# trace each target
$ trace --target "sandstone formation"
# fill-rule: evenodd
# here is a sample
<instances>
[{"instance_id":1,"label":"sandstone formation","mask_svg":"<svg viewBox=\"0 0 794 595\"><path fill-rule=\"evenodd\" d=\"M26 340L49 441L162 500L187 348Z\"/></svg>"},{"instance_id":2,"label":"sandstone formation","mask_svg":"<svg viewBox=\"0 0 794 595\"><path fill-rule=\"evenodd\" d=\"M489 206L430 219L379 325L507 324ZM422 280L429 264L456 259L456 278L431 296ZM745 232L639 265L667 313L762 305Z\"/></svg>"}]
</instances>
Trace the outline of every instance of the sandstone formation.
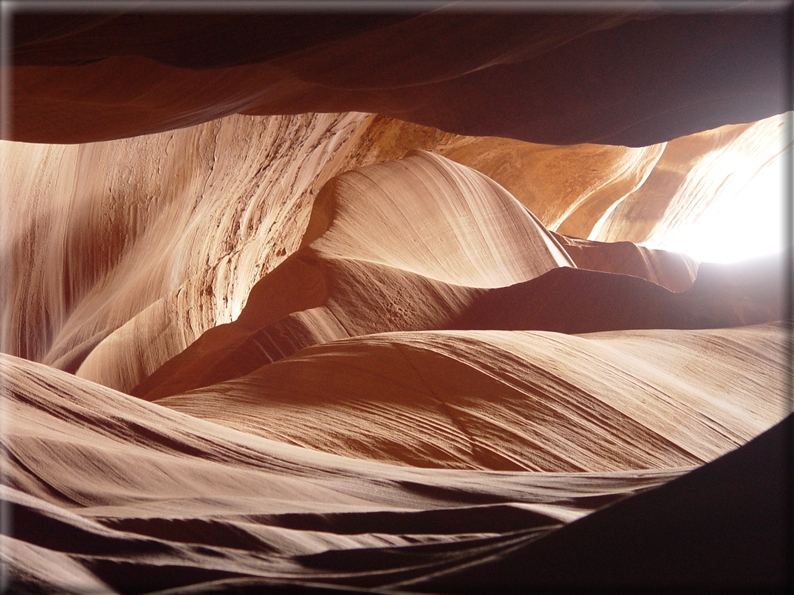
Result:
<instances>
[{"instance_id":1,"label":"sandstone formation","mask_svg":"<svg viewBox=\"0 0 794 595\"><path fill-rule=\"evenodd\" d=\"M791 140L786 132L786 120L782 117L774 117L748 125L728 126L673 140L667 143L663 153L641 187L610 205L611 211L589 237L604 241L627 240L633 242L650 242L661 247L675 235L675 230L696 224L706 211L718 209L727 204L762 170L790 149ZM632 228L628 229L623 221L633 221Z\"/></svg>"},{"instance_id":2,"label":"sandstone formation","mask_svg":"<svg viewBox=\"0 0 794 595\"><path fill-rule=\"evenodd\" d=\"M489 291L475 299L470 307L452 324L457 329L546 330L574 334L611 330L646 329L687 329L735 327L783 319L785 294L781 277L783 262L777 254L773 256L730 265L701 264L694 284L684 292L674 293L656 284L634 276L579 269L561 268L553 270L535 280Z\"/></svg>"},{"instance_id":3,"label":"sandstone formation","mask_svg":"<svg viewBox=\"0 0 794 595\"><path fill-rule=\"evenodd\" d=\"M679 284L690 270L685 258L651 253L645 267L626 266L620 250L581 241L574 252L592 268L609 267L605 274L553 268L576 266L563 246L505 191L480 174L428 153L417 153L403 160L354 170L331 180L318 194L300 249L254 287L245 308L235 322L215 327L132 389L132 394L152 400L241 376L311 345L378 332L440 329L449 327L471 329L544 330L573 333L637 328L705 328L735 326L779 320L783 313L780 259L770 259L766 266L744 265L755 273L753 280L742 279L743 267L724 268L723 276L733 281L735 288L707 279L680 296L642 278L677 277ZM109 368L100 351L77 374L90 378L90 365L101 370ZM601 262L585 256L601 252ZM575 240L559 238L569 246L576 246ZM641 277L613 274L626 271ZM436 199L427 203L428 193Z\"/></svg>"},{"instance_id":4,"label":"sandstone formation","mask_svg":"<svg viewBox=\"0 0 794 595\"><path fill-rule=\"evenodd\" d=\"M782 591L789 584L786 576L789 532L790 484L786 480L792 434L791 416L743 448L655 490L616 504L541 540L526 539L506 556L495 556L482 568L463 567L426 579L420 579L402 587L424 592L452 592L493 587L504 590L571 590L590 589L593 585L612 590L630 590L641 584L649 588L689 590L738 589L749 591ZM337 557L336 563L342 567L346 561Z\"/></svg>"},{"instance_id":5,"label":"sandstone formation","mask_svg":"<svg viewBox=\"0 0 794 595\"><path fill-rule=\"evenodd\" d=\"M534 332L450 332L389 333L329 343L263 367L243 377L158 401L168 407L262 436L323 451L414 466L533 471L606 471L687 466L703 463L738 446L779 420L786 403L783 387L785 337L781 328L762 326L720 331L607 333L582 336ZM755 368L752 378L734 371L749 359Z\"/></svg>"},{"instance_id":6,"label":"sandstone formation","mask_svg":"<svg viewBox=\"0 0 794 595\"><path fill-rule=\"evenodd\" d=\"M515 535L544 534L605 504L659 484L686 472L688 468L618 473L568 474L498 473L394 467L315 452L239 432L136 399L48 367L9 356L1 356L5 380L4 419L14 421L4 426L4 506L14 514L14 531L0 551L19 590L145 592L227 578L262 578L261 586L325 582L368 586L388 583L477 558L482 550ZM313 555L346 550L363 555L383 549L388 572L371 572L383 564L365 563L344 571L318 572L309 558ZM389 555L424 558L413 569L402 569L387 560ZM58 451L58 464L52 464L52 451ZM426 559L423 550L437 550Z\"/></svg>"},{"instance_id":7,"label":"sandstone formation","mask_svg":"<svg viewBox=\"0 0 794 595\"><path fill-rule=\"evenodd\" d=\"M791 109L786 85L788 46L786 5L755 8L742 2L723 2L713 10L676 11L654 2L627 5L622 12L556 13L551 11L484 14L456 10L454 5L432 11L362 14L172 14L52 14L20 11L14 19L12 139L39 142L81 142L110 139L193 125L234 113L265 114L354 111L379 113L461 134L499 136L552 144L591 142L645 146L730 123L752 122Z\"/></svg>"},{"instance_id":8,"label":"sandstone formation","mask_svg":"<svg viewBox=\"0 0 794 595\"><path fill-rule=\"evenodd\" d=\"M577 12L546 4L515 12L487 12L464 4L420 5L350 14L324 7L288 13L274 4L236 7L240 12L161 12L157 1L114 13L14 4L2 32L14 31L9 64L2 64L0 181L0 592L194 595L198 593L591 591L790 590L792 452L791 251L726 264L668 250L724 210L767 190L755 182L791 158L790 3L728 1L708 8L647 1ZM753 216L731 230L738 242L751 231Z\"/></svg>"}]
</instances>

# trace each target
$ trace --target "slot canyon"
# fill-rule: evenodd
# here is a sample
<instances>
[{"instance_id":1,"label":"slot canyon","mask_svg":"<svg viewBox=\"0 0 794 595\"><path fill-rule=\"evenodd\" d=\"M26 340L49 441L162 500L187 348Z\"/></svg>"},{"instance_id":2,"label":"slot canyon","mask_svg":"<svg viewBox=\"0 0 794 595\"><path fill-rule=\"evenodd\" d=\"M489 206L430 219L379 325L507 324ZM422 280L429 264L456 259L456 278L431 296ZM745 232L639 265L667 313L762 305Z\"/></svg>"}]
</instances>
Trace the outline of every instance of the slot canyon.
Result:
<instances>
[{"instance_id":1,"label":"slot canyon","mask_svg":"<svg viewBox=\"0 0 794 595\"><path fill-rule=\"evenodd\" d=\"M788 0L674 2L339 3L184 3L157 1L120 3L19 2L3 9L0 247L0 592L33 594L420 593L790 592L794 587L791 286L792 40L794 5Z\"/></svg>"}]
</instances>

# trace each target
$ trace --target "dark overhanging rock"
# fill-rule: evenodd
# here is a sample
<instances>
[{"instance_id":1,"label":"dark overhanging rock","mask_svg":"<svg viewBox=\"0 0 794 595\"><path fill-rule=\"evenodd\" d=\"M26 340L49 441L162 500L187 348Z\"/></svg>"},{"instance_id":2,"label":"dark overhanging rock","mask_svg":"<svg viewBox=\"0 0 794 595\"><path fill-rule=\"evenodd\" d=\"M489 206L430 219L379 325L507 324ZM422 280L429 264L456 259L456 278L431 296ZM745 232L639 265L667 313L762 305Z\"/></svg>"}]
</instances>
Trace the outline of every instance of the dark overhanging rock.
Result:
<instances>
[{"instance_id":1,"label":"dark overhanging rock","mask_svg":"<svg viewBox=\"0 0 794 595\"><path fill-rule=\"evenodd\" d=\"M70 15L24 11L14 15L13 140L68 143L110 139L183 127L238 112L257 114L356 111L375 112L461 134L499 136L551 144L600 143L644 146L725 124L753 121L790 110L791 6L739 6L728 11L720 2L718 10L675 13L658 9L630 12L482 14L437 11L427 14L164 14Z\"/></svg>"}]
</instances>

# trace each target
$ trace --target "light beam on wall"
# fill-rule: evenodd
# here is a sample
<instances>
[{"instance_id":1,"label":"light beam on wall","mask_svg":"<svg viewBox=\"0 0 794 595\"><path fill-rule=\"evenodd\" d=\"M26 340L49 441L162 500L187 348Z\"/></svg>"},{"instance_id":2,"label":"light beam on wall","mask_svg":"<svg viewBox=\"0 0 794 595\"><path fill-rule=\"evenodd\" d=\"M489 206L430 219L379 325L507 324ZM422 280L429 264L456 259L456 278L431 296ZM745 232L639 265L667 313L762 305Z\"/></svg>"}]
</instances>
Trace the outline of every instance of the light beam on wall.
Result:
<instances>
[{"instance_id":1,"label":"light beam on wall","mask_svg":"<svg viewBox=\"0 0 794 595\"><path fill-rule=\"evenodd\" d=\"M717 198L700 212L680 226L672 226L663 233L651 238L643 244L649 247L685 253L702 262L734 262L779 252L785 248L786 236L784 221L786 195L786 175L791 159L791 144L786 144L784 115L770 120L766 126L758 132L746 156L740 154L741 144L734 145L726 154L714 156L708 167L708 175L699 175L692 191L711 185ZM759 143L758 133L766 135Z\"/></svg>"}]
</instances>

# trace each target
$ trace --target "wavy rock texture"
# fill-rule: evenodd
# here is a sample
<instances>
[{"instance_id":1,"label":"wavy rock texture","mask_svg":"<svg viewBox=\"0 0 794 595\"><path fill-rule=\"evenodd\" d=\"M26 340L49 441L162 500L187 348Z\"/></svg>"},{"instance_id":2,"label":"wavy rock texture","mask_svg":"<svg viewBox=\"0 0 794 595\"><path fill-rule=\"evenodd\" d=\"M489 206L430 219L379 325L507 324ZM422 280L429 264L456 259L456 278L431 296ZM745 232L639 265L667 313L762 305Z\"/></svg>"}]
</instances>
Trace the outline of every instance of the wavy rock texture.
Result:
<instances>
[{"instance_id":1,"label":"wavy rock texture","mask_svg":"<svg viewBox=\"0 0 794 595\"><path fill-rule=\"evenodd\" d=\"M209 363L218 352L227 354L251 333L297 311L326 305L332 286L341 285L336 300L345 312L320 317L318 332L327 339L382 331L439 327L464 305L472 287L506 285L532 278L554 266L572 263L540 224L505 191L484 176L430 154L418 154L398 162L374 166L336 177L318 194L301 248L270 280L252 289L247 305L234 324L212 328L198 343L167 366L177 365L184 380L154 393L161 397L232 376L208 376ZM161 373L134 392L154 399L145 388L163 383ZM257 360L231 354L235 372ZM77 373L90 375L89 366L102 369L107 366L90 360ZM417 307L416 298L430 291L424 308ZM373 285L380 289L378 297L371 295ZM524 243L523 251L508 249ZM329 266L341 270L337 275L328 270Z\"/></svg>"},{"instance_id":2,"label":"wavy rock texture","mask_svg":"<svg viewBox=\"0 0 794 595\"><path fill-rule=\"evenodd\" d=\"M488 178L425 152L397 162L355 171L334 179L318 194L302 244L309 246L327 257L350 258L401 269L443 282L480 287L497 287L529 279L557 266L572 265L570 259L531 213L525 209L507 192Z\"/></svg>"},{"instance_id":3,"label":"wavy rock texture","mask_svg":"<svg viewBox=\"0 0 794 595\"><path fill-rule=\"evenodd\" d=\"M237 317L254 282L296 248L314 196L325 181L341 170L403 156L412 147L430 148L476 166L508 187L524 189L520 179L454 149L460 145L471 154L480 146L492 163L513 163L506 171L544 171L535 159L545 151L518 142L455 137L412 125L365 116L311 117L224 120L192 130L106 143L72 146L3 145L4 181L16 200L4 205L6 220L26 221L26 226L8 231L8 291L5 301L4 350L75 371L95 347L116 330L125 327L101 346L114 351L108 360L126 359L124 372L98 371L91 377L126 391L206 330ZM641 276L680 292L693 280L695 264L673 264L679 257L626 244L598 245L602 250L583 251L584 241L557 238L578 266ZM745 145L735 140L726 153L709 149L678 166L684 170L696 161L703 181L703 162L717 163L718 174L694 196L703 203L717 204L725 173ZM571 189L571 195L592 195L590 182L569 186L553 170L533 178L546 189L558 184ZM597 162L576 161L581 150L592 153L595 149L572 147L566 172L588 169ZM160 341L161 347L142 352L126 345L130 342ZM224 200L254 200L230 214ZM620 228L632 237L635 218L628 212ZM261 154L242 149L241 137L262 147ZM104 240L102 252L88 249L98 236ZM607 178L613 167L611 160L601 170ZM612 197L621 206L628 199L618 193ZM181 208L186 196L196 207ZM230 163L246 163L246 167L232 168ZM580 230L587 233L592 220ZM176 306L179 316L169 315Z\"/></svg>"},{"instance_id":4,"label":"wavy rock texture","mask_svg":"<svg viewBox=\"0 0 794 595\"><path fill-rule=\"evenodd\" d=\"M666 149L666 143L637 148L590 144L560 146L535 144L499 138L465 138L438 149L441 154L485 173L506 187L551 230L578 237L587 237L601 218L616 201L642 187ZM629 224L634 220L627 218L624 224Z\"/></svg>"},{"instance_id":5,"label":"wavy rock texture","mask_svg":"<svg viewBox=\"0 0 794 595\"><path fill-rule=\"evenodd\" d=\"M563 474L502 473L409 468L364 462L298 448L230 429L139 400L48 367L9 356L1 356L4 384L4 506L13 513L14 529L0 554L11 569L11 586L19 592L63 588L74 593L97 591L141 592L224 579L256 578L277 590L307 582L377 587L481 558L484 552L497 551L519 536L542 535L605 504L649 488L684 473L688 468L621 473ZM354 567L343 571L319 570L311 557L345 550L363 557ZM58 452L58 465L52 465L52 452ZM406 557L417 561L403 568Z\"/></svg>"},{"instance_id":6,"label":"wavy rock texture","mask_svg":"<svg viewBox=\"0 0 794 595\"><path fill-rule=\"evenodd\" d=\"M307 215L314 186L323 184L326 164L331 167L363 115L280 118L235 118L204 125L200 128L123 141L78 146L4 145L4 166L11 191L24 199L6 206L13 220L28 222L10 242L4 265L13 293L6 305L5 350L74 371L92 348L111 332L147 308L151 314L140 324L153 326L149 333L173 334L183 348L205 329L237 316L254 281L295 246L294 232L277 223L293 219L298 227ZM185 320L181 328L172 329L168 318ZM103 250L94 249L99 240Z\"/></svg>"},{"instance_id":7,"label":"wavy rock texture","mask_svg":"<svg viewBox=\"0 0 794 595\"><path fill-rule=\"evenodd\" d=\"M4 222L19 221L4 237L3 350L75 372L95 348L108 352L114 370L100 367L92 377L127 390L208 329L238 317L253 283L297 248L317 190L334 174L371 161L370 152L359 136L373 117L359 114L278 118L236 117L181 131L112 142L70 146L5 143L1 147L4 192L15 200L3 202ZM102 250L93 249L99 240Z\"/></svg>"},{"instance_id":8,"label":"wavy rock texture","mask_svg":"<svg viewBox=\"0 0 794 595\"><path fill-rule=\"evenodd\" d=\"M605 471L686 466L703 463L729 451L777 422L786 404L784 392L784 334L781 329L761 326L719 331L606 333L579 337L553 333L465 332L392 333L337 342L306 350L238 379L158 401L167 407L259 435L323 451L414 466L533 471ZM734 372L750 359L755 364L752 376Z\"/></svg>"},{"instance_id":9,"label":"wavy rock texture","mask_svg":"<svg viewBox=\"0 0 794 595\"><path fill-rule=\"evenodd\" d=\"M705 281L680 296L639 278L552 269L573 264L563 247L524 209L502 189L475 172L428 153L417 153L403 160L356 170L330 180L316 199L301 249L255 286L245 308L236 322L211 329L190 347L170 360L132 390L132 394L152 400L232 379L315 344L377 332L450 328L550 330L573 333L636 328L704 328L734 326L777 320L783 316L780 260L771 258L764 268L746 264L757 273L752 280L742 278L743 267L723 267L723 274L736 285L730 292L716 280ZM562 238L583 261L587 254L600 254L609 268L684 285L691 271L686 260L671 254L638 261L637 248L624 257L629 245L611 247ZM589 258L588 265L598 269L598 258ZM426 195L439 197L429 203Z\"/></svg>"},{"instance_id":10,"label":"wavy rock texture","mask_svg":"<svg viewBox=\"0 0 794 595\"><path fill-rule=\"evenodd\" d=\"M17 200L4 207L17 222L5 252L4 349L27 359L4 358L5 503L15 519L2 554L14 588L148 592L169 587L273 590L305 583L369 587L423 583L466 564L480 564L627 495L658 485L735 449L785 416L785 330L772 322L784 318L780 257L718 266L627 242L607 243L554 233L548 227L590 229L608 199L619 205L651 179L672 142L645 149L591 146L549 147L505 139L464 137L364 113L266 118L238 116L169 133L86 145L3 145L3 172ZM681 172L741 149L742 132L726 128L719 145L700 143L680 164ZM526 208L543 195L558 196L542 220ZM719 197L719 183L698 194L700 201Z\"/></svg>"},{"instance_id":11,"label":"wavy rock texture","mask_svg":"<svg viewBox=\"0 0 794 595\"><path fill-rule=\"evenodd\" d=\"M648 242L657 247L668 248L677 232L699 222L704 216L725 207L764 169L790 158L790 146L786 131L786 116L775 116L752 124L728 125L645 147L633 147L585 144L560 146L529 143L507 138L459 136L431 128L378 116L369 121L360 143L375 162L399 159L410 149L429 150L483 173L501 185L523 204L549 229L564 235L606 242Z\"/></svg>"},{"instance_id":12,"label":"wavy rock texture","mask_svg":"<svg viewBox=\"0 0 794 595\"><path fill-rule=\"evenodd\" d=\"M152 400L239 376L313 344L375 332L436 329L452 326L487 288L504 287L532 279L556 267L573 265L573 261L552 235L506 191L479 173L428 153L416 153L402 160L355 170L332 179L318 194L301 248L253 289L245 308L236 322L211 330L133 389L132 394ZM630 270L645 277L672 276L683 284L691 271L685 258L670 255L664 263L646 251L650 261ZM602 258L615 270L631 269L611 254ZM777 320L779 309L763 320ZM604 251L590 243L590 252ZM533 328L552 328L548 323Z\"/></svg>"},{"instance_id":13,"label":"wavy rock texture","mask_svg":"<svg viewBox=\"0 0 794 595\"><path fill-rule=\"evenodd\" d=\"M7 273L3 334L4 350L75 372L95 348L110 351L111 365L86 363L82 374L127 391L210 328L238 317L252 285L297 247L314 197L324 182L340 171L401 156L414 146L433 148L470 163L509 186L522 189L521 181L482 160L470 159L453 149L458 144L471 153L480 146L491 161L516 164L507 171L544 171L535 146L495 139L456 138L432 130L371 117L350 115L261 119L237 117L189 130L108 143L71 146L3 145L3 168L6 191L16 199L4 205L6 221L25 221L26 225L9 230L4 269ZM579 267L638 275L680 292L693 280L695 264L677 262L680 257L627 244L592 244L556 237ZM708 147L678 166L683 171L696 161L701 186L691 195L702 203L718 204L725 173L746 144L741 135L721 153ZM544 188L559 184L585 196L592 196L590 182L569 186L552 170L533 178ZM620 228L629 238L636 233L633 213L627 213ZM703 163L716 164L717 175L705 179ZM243 148L242 137L261 147L259 154ZM575 164L580 152L594 149L575 147L567 149ZM583 161L566 171L580 171L598 163ZM612 197L621 206L637 193ZM97 238L102 238L103 251L90 249ZM614 168L610 160L602 169L606 178ZM226 204L231 195L238 206L231 212ZM769 121L765 128L779 127L778 121ZM685 222L669 223L668 232ZM728 131L715 137L736 137Z\"/></svg>"},{"instance_id":14,"label":"wavy rock texture","mask_svg":"<svg viewBox=\"0 0 794 595\"><path fill-rule=\"evenodd\" d=\"M314 196L324 181L339 171L400 156L413 147L451 146L458 139L433 130L370 116L347 115L260 119L238 117L189 130L115 142L72 146L3 145L5 181L17 200L5 204L7 219L29 222L24 228L14 230L7 250L8 292L5 299L4 350L72 371L114 387L128 391L207 330L237 317L254 282L296 248ZM588 261L585 266L635 274L657 280L662 269L680 278L669 287L679 289L694 277L693 265L673 264L679 257L627 246L640 252L639 261L626 267L614 257ZM243 137L262 148L260 154L244 149ZM97 237L103 238L103 251L89 249ZM239 206L231 213L226 204L232 196ZM475 139L459 139L470 146ZM652 263L663 257L665 266ZM183 199L194 206L183 209ZM525 151L525 163L533 152Z\"/></svg>"},{"instance_id":15,"label":"wavy rock texture","mask_svg":"<svg viewBox=\"0 0 794 595\"><path fill-rule=\"evenodd\" d=\"M300 348L319 342L377 332L445 327L483 288L504 286L536 277L554 267L574 264L538 221L500 186L481 174L429 153L416 153L402 160L352 171L332 179L318 194L300 250L252 290L245 309L234 323L213 329L139 385L132 393L150 400L226 380ZM312 310L312 321L296 316L272 329L268 327L287 315L304 310Z\"/></svg>"},{"instance_id":16,"label":"wavy rock texture","mask_svg":"<svg viewBox=\"0 0 794 595\"><path fill-rule=\"evenodd\" d=\"M785 512L791 457L790 353L787 255L721 266L657 249L727 203L784 154L790 6L744 4L671 12L658 3L627 4L621 12L473 14L453 6L396 14L172 14L149 12L57 14L13 6L13 65L3 71L4 139L1 145L0 284L0 592L93 593L442 592L736 589L791 590Z\"/></svg>"}]
</instances>

